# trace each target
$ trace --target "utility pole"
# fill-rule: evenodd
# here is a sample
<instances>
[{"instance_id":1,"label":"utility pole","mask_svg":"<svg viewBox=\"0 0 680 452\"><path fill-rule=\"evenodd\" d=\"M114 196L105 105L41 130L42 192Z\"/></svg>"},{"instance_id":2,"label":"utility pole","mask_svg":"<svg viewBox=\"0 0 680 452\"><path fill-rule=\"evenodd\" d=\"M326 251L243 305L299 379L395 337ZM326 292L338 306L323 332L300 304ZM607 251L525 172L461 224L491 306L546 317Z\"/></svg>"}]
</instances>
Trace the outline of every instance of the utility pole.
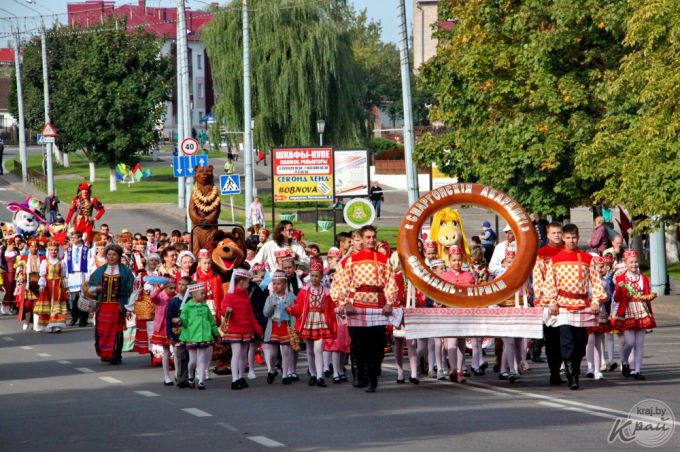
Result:
<instances>
[{"instance_id":1,"label":"utility pole","mask_svg":"<svg viewBox=\"0 0 680 452\"><path fill-rule=\"evenodd\" d=\"M22 172L22 181L27 183L28 179L27 154L25 138L25 123L24 112L23 95L21 69L20 44L20 36L17 24L13 24L13 29L15 37L14 45L15 53L15 72L16 76L18 105L19 123L18 131L19 135L19 149Z\"/></svg>"},{"instance_id":2,"label":"utility pole","mask_svg":"<svg viewBox=\"0 0 680 452\"><path fill-rule=\"evenodd\" d=\"M180 75L182 83L182 98L183 128L180 143L186 138L191 138L191 104L189 100L189 61L187 45L186 11L184 7L184 0L177 0L177 13L180 33L177 37L177 45L180 56L182 68ZM186 219L187 231L191 231L191 218L189 218L189 200L191 197L191 192L194 181L194 177L184 177L184 201L187 211ZM181 155L185 154L180 149Z\"/></svg>"},{"instance_id":3,"label":"utility pole","mask_svg":"<svg viewBox=\"0 0 680 452\"><path fill-rule=\"evenodd\" d=\"M404 124L403 128L406 172L407 180L407 189L409 204L413 204L419 197L418 176L415 164L413 158L413 153L415 147L413 125L410 73L408 51L407 31L405 5L405 0L397 0L399 11L400 37L399 41L402 85L404 113Z\"/></svg>"},{"instance_id":4,"label":"utility pole","mask_svg":"<svg viewBox=\"0 0 680 452\"><path fill-rule=\"evenodd\" d=\"M183 33L186 34L181 26L183 23L180 18L180 0L178 0L178 10L177 15L178 17L176 31L176 61L177 99L176 103L177 121L177 152L178 156L182 156L183 154L180 148L184 127L183 122L184 111L183 110L183 97L182 92L183 88L182 79L182 62L180 48L180 37ZM185 208L185 181L183 175L178 178L178 208L183 209Z\"/></svg>"},{"instance_id":5,"label":"utility pole","mask_svg":"<svg viewBox=\"0 0 680 452\"><path fill-rule=\"evenodd\" d=\"M243 42L243 72L244 94L244 139L245 161L245 211L247 212L253 201L253 149L251 137L251 121L252 117L251 108L251 91L250 68L249 39L249 22L247 0L242 0ZM246 218L246 228L251 226L249 218ZM273 217L271 221L276 221Z\"/></svg>"},{"instance_id":6,"label":"utility pole","mask_svg":"<svg viewBox=\"0 0 680 452\"><path fill-rule=\"evenodd\" d=\"M50 123L49 108L49 85L48 70L47 47L47 43L46 32L44 22L41 17L41 38L42 60L44 99L44 114L46 124ZM54 171L53 166L52 143L46 143L46 161L47 183L47 189L48 195L55 193L54 182Z\"/></svg>"}]
</instances>

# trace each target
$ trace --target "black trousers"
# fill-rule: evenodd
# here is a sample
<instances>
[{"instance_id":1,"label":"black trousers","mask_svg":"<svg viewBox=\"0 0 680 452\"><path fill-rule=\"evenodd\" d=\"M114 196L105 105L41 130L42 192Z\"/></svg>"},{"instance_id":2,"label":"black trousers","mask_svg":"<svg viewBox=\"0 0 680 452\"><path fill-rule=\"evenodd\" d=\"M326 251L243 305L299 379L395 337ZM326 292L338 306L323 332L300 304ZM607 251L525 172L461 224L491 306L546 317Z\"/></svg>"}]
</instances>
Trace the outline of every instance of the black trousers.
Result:
<instances>
[{"instance_id":1,"label":"black trousers","mask_svg":"<svg viewBox=\"0 0 680 452\"><path fill-rule=\"evenodd\" d=\"M71 316L72 320L72 324L79 323L79 325L83 326L87 325L89 314L88 312L82 311L78 308L78 301L80 297L80 292L69 292L69 309Z\"/></svg>"},{"instance_id":2,"label":"black trousers","mask_svg":"<svg viewBox=\"0 0 680 452\"><path fill-rule=\"evenodd\" d=\"M559 378L562 359L560 333L560 327L551 327L544 325L543 330L545 345L545 351L551 376Z\"/></svg>"},{"instance_id":3,"label":"black trousers","mask_svg":"<svg viewBox=\"0 0 680 452\"><path fill-rule=\"evenodd\" d=\"M358 369L361 375L361 369L365 369L369 383L374 386L377 386L377 380L384 355L384 351L386 330L385 326L372 326L370 327L349 327L349 332L351 339L350 351L353 359L356 363Z\"/></svg>"},{"instance_id":4,"label":"black trousers","mask_svg":"<svg viewBox=\"0 0 680 452\"><path fill-rule=\"evenodd\" d=\"M564 361L569 361L573 363L574 369L578 370L582 360L585 355L588 336L586 327L576 327L568 325L561 325L559 328L560 340L561 356Z\"/></svg>"},{"instance_id":5,"label":"black trousers","mask_svg":"<svg viewBox=\"0 0 680 452\"><path fill-rule=\"evenodd\" d=\"M175 351L177 371L177 383L188 383L188 371L189 355L186 347L175 346Z\"/></svg>"}]
</instances>

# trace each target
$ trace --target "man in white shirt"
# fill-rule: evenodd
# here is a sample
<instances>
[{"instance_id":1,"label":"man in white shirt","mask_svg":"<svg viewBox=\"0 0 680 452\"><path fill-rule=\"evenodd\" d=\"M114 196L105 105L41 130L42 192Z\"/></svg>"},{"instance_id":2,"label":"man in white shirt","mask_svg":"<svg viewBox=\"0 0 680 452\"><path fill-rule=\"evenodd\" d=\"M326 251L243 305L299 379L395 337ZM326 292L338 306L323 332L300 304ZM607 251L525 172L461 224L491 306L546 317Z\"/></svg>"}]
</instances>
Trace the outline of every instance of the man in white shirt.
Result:
<instances>
[{"instance_id":1,"label":"man in white shirt","mask_svg":"<svg viewBox=\"0 0 680 452\"><path fill-rule=\"evenodd\" d=\"M506 240L498 244L495 248L489 264L489 271L494 275L500 274L503 270L502 262L504 260L506 249L516 247L515 240L515 236L513 231L508 224L503 230Z\"/></svg>"},{"instance_id":2,"label":"man in white shirt","mask_svg":"<svg viewBox=\"0 0 680 452\"><path fill-rule=\"evenodd\" d=\"M71 314L71 319L70 326L74 326L78 322L79 326L83 327L87 325L89 313L82 311L78 308L78 302L81 292L81 288L88 271L88 254L89 249L87 245L83 243L81 231L73 231L70 236L70 241L63 258L67 273L66 279L69 296L69 307Z\"/></svg>"}]
</instances>

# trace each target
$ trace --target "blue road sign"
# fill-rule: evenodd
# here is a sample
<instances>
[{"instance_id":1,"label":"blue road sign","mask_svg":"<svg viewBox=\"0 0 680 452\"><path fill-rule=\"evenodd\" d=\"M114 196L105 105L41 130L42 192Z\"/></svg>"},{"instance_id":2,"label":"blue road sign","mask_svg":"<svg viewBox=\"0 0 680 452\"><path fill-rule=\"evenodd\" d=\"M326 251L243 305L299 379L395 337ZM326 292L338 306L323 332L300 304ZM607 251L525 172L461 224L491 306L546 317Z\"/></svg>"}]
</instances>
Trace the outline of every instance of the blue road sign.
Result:
<instances>
[{"instance_id":1,"label":"blue road sign","mask_svg":"<svg viewBox=\"0 0 680 452\"><path fill-rule=\"evenodd\" d=\"M37 134L37 144L41 144L39 145L45 144L42 134Z\"/></svg>"},{"instance_id":2,"label":"blue road sign","mask_svg":"<svg viewBox=\"0 0 680 452\"><path fill-rule=\"evenodd\" d=\"M240 176L231 174L233 175L220 175L220 187L221 195L235 195L241 193Z\"/></svg>"},{"instance_id":3,"label":"blue road sign","mask_svg":"<svg viewBox=\"0 0 680 452\"><path fill-rule=\"evenodd\" d=\"M194 167L199 166L203 167L208 166L209 163L207 155L196 155L192 156L173 156L173 169L174 177L190 177L195 174Z\"/></svg>"}]
</instances>

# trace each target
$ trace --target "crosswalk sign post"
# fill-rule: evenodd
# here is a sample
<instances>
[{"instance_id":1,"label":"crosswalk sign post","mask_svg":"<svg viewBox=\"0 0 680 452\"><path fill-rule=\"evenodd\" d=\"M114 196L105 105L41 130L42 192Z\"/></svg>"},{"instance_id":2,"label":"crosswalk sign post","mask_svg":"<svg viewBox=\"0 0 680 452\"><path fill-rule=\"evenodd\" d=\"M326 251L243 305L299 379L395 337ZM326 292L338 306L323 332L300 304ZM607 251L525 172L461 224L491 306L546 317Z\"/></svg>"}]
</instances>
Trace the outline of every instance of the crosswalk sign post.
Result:
<instances>
[{"instance_id":1,"label":"crosswalk sign post","mask_svg":"<svg viewBox=\"0 0 680 452\"><path fill-rule=\"evenodd\" d=\"M230 199L230 203L232 222L233 224L235 221L234 210L233 195L241 193L240 176L236 174L226 174L224 175L220 175L220 189L221 195L229 195Z\"/></svg>"}]
</instances>

